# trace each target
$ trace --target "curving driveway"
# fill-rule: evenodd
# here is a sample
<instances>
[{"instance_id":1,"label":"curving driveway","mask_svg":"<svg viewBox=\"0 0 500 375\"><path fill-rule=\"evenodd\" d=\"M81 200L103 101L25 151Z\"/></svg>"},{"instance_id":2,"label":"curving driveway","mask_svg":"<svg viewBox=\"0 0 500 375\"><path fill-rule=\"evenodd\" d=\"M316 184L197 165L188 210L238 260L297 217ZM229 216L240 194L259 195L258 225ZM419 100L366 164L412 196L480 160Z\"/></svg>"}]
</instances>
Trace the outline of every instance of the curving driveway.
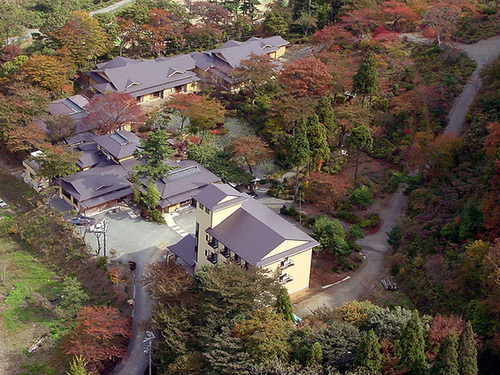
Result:
<instances>
[{"instance_id":1,"label":"curving driveway","mask_svg":"<svg viewBox=\"0 0 500 375\"><path fill-rule=\"evenodd\" d=\"M338 307L343 303L357 298L376 283L383 268L383 262L389 247L387 243L387 232L391 229L404 208L407 199L404 195L401 186L380 214L383 223L381 229L375 234L367 236L357 243L362 246L362 251L366 258L364 266L349 279L339 284L332 286L313 296L294 305L295 313L300 316L306 316L316 309L323 306L332 307ZM482 84L479 73L484 66L495 61L500 54L500 36L496 36L471 45L452 43L455 47L464 51L476 62L477 66L460 95L455 101L449 115L449 122L444 132L459 134L470 105ZM414 42L422 42L421 37Z\"/></svg>"}]
</instances>

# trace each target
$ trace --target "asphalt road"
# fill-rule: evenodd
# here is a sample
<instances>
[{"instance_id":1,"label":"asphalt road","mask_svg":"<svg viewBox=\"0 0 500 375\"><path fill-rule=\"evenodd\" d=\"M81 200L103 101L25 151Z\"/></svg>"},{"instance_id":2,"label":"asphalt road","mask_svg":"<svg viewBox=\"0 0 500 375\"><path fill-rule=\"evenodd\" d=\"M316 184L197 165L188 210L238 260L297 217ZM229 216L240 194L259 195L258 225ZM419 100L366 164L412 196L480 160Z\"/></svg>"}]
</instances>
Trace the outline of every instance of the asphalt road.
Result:
<instances>
[{"instance_id":1,"label":"asphalt road","mask_svg":"<svg viewBox=\"0 0 500 375\"><path fill-rule=\"evenodd\" d=\"M147 368L148 359L144 351L144 333L140 328L141 322L147 322L151 316L153 304L146 289L141 282L146 266L159 260L165 255L165 249L170 245L178 242L182 237L179 233L168 226L144 221L141 217L134 217L133 210L127 209L121 212L113 213L109 212L94 216L97 220L108 219L107 246L107 256L114 252L116 258L122 262L134 261L137 265L134 275L133 285L134 293L133 326L133 336L129 343L126 359L121 362L115 370L113 374L126 375L142 375ZM195 214L193 210L174 217L175 223L189 233L195 233ZM98 248L95 235L87 232L86 237L87 242L96 252Z\"/></svg>"}]
</instances>

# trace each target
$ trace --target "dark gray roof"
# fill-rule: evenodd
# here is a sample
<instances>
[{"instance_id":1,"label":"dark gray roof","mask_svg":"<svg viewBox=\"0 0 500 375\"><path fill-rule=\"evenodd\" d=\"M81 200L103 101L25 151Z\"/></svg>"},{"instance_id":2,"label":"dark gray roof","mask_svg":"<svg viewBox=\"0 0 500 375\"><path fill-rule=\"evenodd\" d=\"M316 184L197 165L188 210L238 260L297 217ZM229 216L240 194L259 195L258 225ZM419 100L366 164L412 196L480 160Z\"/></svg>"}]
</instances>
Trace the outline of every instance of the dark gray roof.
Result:
<instances>
[{"instance_id":1,"label":"dark gray roof","mask_svg":"<svg viewBox=\"0 0 500 375\"><path fill-rule=\"evenodd\" d=\"M103 149L108 153L117 159L119 159L131 156L132 154L139 144L139 138L134 134L125 130L121 130L113 133L112 134L108 134L95 138L95 142Z\"/></svg>"},{"instance_id":2,"label":"dark gray roof","mask_svg":"<svg viewBox=\"0 0 500 375\"><path fill-rule=\"evenodd\" d=\"M246 196L237 191L230 186L226 184L211 184L204 189L198 194L195 196L193 198L204 206L213 211L226 207L229 205L240 203L244 200L251 198L248 196ZM226 202L222 202L225 198Z\"/></svg>"},{"instance_id":3,"label":"dark gray roof","mask_svg":"<svg viewBox=\"0 0 500 375\"><path fill-rule=\"evenodd\" d=\"M228 41L220 47L216 49L200 53L199 52L193 53L191 55L195 61L197 67L203 70L216 66L217 60L221 60L228 64L233 69L237 68L242 60L249 58L252 54L259 55L268 54L277 50L282 46L288 45L290 43L279 36L272 37L261 39L262 38L253 37L244 42Z\"/></svg>"},{"instance_id":4,"label":"dark gray roof","mask_svg":"<svg viewBox=\"0 0 500 375\"><path fill-rule=\"evenodd\" d=\"M59 183L66 192L70 194L83 206L88 208L107 201L106 199L112 199L124 197L132 193L132 184L128 180L129 172L119 164L103 161L97 166L91 169L74 174L60 179ZM109 198L111 193L114 198Z\"/></svg>"},{"instance_id":5,"label":"dark gray roof","mask_svg":"<svg viewBox=\"0 0 500 375\"><path fill-rule=\"evenodd\" d=\"M196 238L191 234L189 234L182 239L178 242L168 247L169 250L180 258L190 266L193 267L195 262L194 257L194 250L196 242Z\"/></svg>"},{"instance_id":6,"label":"dark gray roof","mask_svg":"<svg viewBox=\"0 0 500 375\"><path fill-rule=\"evenodd\" d=\"M78 166L82 169L92 167L96 165L102 160L103 156L102 152L98 150L95 150L91 151L84 151L81 156L77 163Z\"/></svg>"},{"instance_id":7,"label":"dark gray roof","mask_svg":"<svg viewBox=\"0 0 500 375\"><path fill-rule=\"evenodd\" d=\"M81 95L76 95L62 99L56 100L50 103L48 108L48 112L53 115L62 114L67 114L73 117L74 116L84 111L84 106L89 102L87 98Z\"/></svg>"},{"instance_id":8,"label":"dark gray roof","mask_svg":"<svg viewBox=\"0 0 500 375\"><path fill-rule=\"evenodd\" d=\"M100 92L109 91L114 91L125 92L137 97L145 94L179 86L191 82L198 81L200 78L191 71L196 67L193 58L189 55L179 55L167 58L158 58L154 60L147 60L143 59L137 60L119 57L105 63L99 64L97 70L88 73L88 75L98 83L93 86Z\"/></svg>"},{"instance_id":9,"label":"dark gray roof","mask_svg":"<svg viewBox=\"0 0 500 375\"><path fill-rule=\"evenodd\" d=\"M65 138L65 142L70 146L79 145L79 144L92 142L93 144L94 138L98 137L94 133L90 132L83 132L67 138Z\"/></svg>"},{"instance_id":10,"label":"dark gray roof","mask_svg":"<svg viewBox=\"0 0 500 375\"><path fill-rule=\"evenodd\" d=\"M241 203L241 207L229 216L214 228L210 228L206 231L250 264L258 266L266 265L284 256L280 254L276 259L272 257L264 259L269 253L286 240L304 241L303 243L286 252L288 256L304 251L318 245L318 243L308 235L279 216L271 210L251 198L243 199L243 195L228 185L212 184L194 198L204 205L215 209L230 202L221 202L225 197L230 196L233 202Z\"/></svg>"},{"instance_id":11,"label":"dark gray roof","mask_svg":"<svg viewBox=\"0 0 500 375\"><path fill-rule=\"evenodd\" d=\"M160 179L156 181L157 187L161 194L160 207L167 207L190 199L206 186L220 180L218 177L196 162L191 160L186 160L176 163L171 161L168 163L177 168L170 171L169 176L165 179Z\"/></svg>"}]
</instances>

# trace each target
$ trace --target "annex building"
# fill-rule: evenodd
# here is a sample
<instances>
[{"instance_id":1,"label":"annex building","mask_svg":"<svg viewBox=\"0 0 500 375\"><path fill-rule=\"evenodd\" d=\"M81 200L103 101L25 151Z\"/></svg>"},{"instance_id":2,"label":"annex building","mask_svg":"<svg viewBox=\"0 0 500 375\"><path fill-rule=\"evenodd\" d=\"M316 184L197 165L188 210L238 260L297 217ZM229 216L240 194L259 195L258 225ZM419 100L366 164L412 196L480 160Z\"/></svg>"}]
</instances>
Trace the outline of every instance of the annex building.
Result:
<instances>
[{"instance_id":1,"label":"annex building","mask_svg":"<svg viewBox=\"0 0 500 375\"><path fill-rule=\"evenodd\" d=\"M206 265L234 262L242 266L253 266L267 269L271 275L276 276L280 284L284 285L290 294L309 287L310 271L313 247L318 246L318 242L253 198L236 190L225 184L211 184L203 189L193 198L196 204L196 235L188 235L176 244L169 247L168 251L181 259L195 271Z\"/></svg>"}]
</instances>

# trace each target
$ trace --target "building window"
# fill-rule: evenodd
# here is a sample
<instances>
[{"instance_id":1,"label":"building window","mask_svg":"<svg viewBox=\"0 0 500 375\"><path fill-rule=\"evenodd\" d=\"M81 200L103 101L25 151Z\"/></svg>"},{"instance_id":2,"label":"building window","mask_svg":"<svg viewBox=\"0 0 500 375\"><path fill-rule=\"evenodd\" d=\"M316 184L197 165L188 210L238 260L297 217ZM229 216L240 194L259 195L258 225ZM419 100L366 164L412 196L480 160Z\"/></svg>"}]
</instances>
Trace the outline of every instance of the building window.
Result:
<instances>
[{"instance_id":1,"label":"building window","mask_svg":"<svg viewBox=\"0 0 500 375\"><path fill-rule=\"evenodd\" d=\"M198 203L200 209L205 211L208 214L210 214L210 209L209 209L203 205L199 202Z\"/></svg>"},{"instance_id":2,"label":"building window","mask_svg":"<svg viewBox=\"0 0 500 375\"><path fill-rule=\"evenodd\" d=\"M287 257L280 260L279 268L283 270L284 269L291 267L295 265L295 262Z\"/></svg>"},{"instance_id":3,"label":"building window","mask_svg":"<svg viewBox=\"0 0 500 375\"><path fill-rule=\"evenodd\" d=\"M287 274L288 273L283 273L285 274L280 275L278 279L279 284L281 284L282 285L287 283L293 281L293 277L292 276Z\"/></svg>"}]
</instances>

